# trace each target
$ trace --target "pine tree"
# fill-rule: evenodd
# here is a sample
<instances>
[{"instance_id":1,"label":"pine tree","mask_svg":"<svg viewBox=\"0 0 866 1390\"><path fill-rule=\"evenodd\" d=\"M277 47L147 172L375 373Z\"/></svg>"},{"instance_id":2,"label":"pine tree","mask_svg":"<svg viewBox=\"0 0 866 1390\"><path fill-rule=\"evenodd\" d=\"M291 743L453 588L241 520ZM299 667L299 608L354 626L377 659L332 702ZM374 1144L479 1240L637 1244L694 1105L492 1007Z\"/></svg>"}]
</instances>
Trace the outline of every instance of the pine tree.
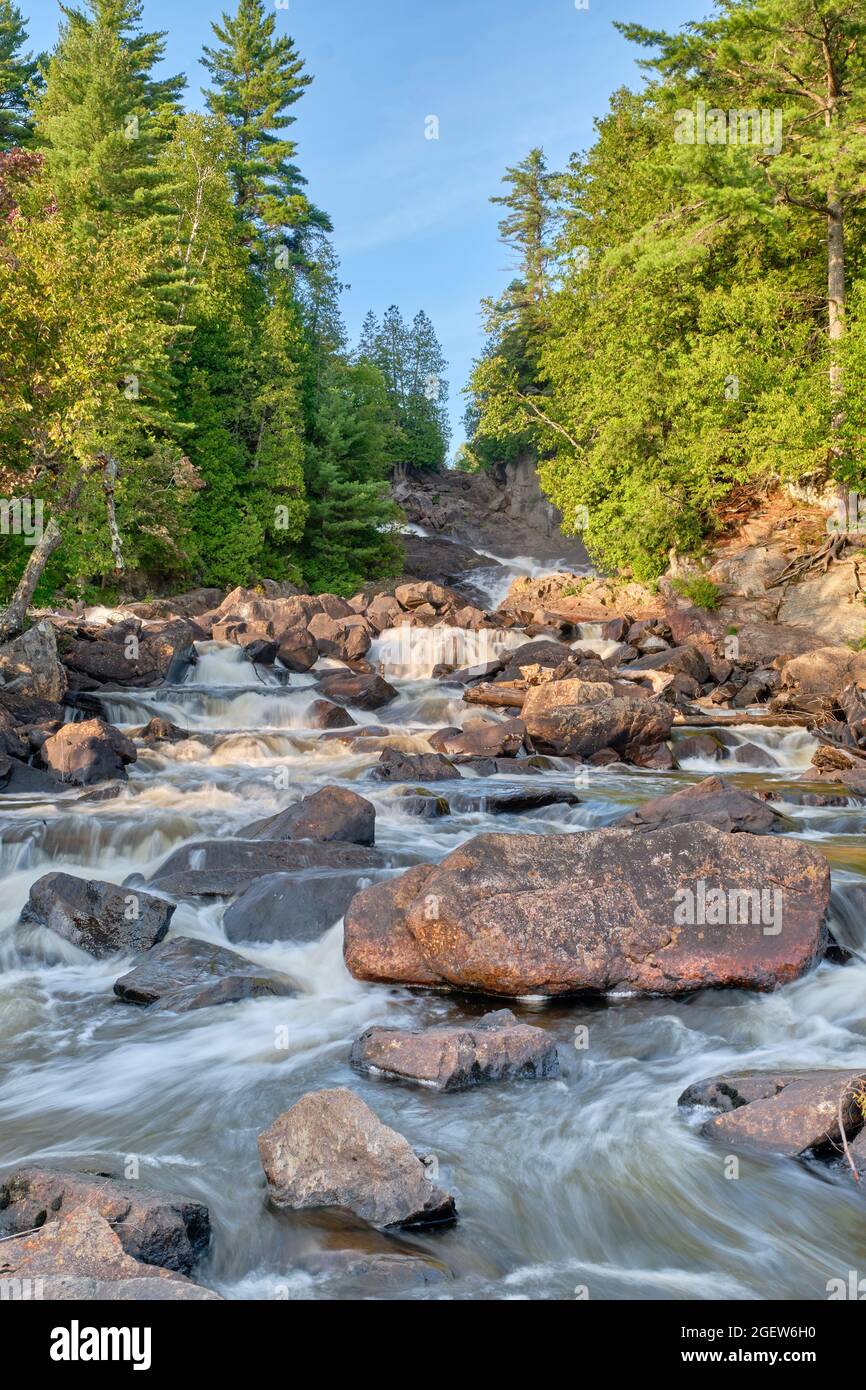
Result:
<instances>
[{"instance_id":1,"label":"pine tree","mask_svg":"<svg viewBox=\"0 0 866 1390\"><path fill-rule=\"evenodd\" d=\"M328 218L311 204L303 190L306 183L296 163L297 143L281 136L297 118L290 112L312 81L291 37L276 35L277 14L266 10L263 0L240 0L236 15L223 14L221 23L211 25L220 46L204 48L203 63L214 85L205 93L209 109L229 122L237 134L238 154L234 169L235 193L238 208L249 225L274 240L278 235L286 236L292 256L302 262L306 235L311 228L330 229Z\"/></svg>"},{"instance_id":2,"label":"pine tree","mask_svg":"<svg viewBox=\"0 0 866 1390\"><path fill-rule=\"evenodd\" d=\"M37 64L23 50L27 36L25 22L19 8L10 0L0 0L0 151L23 143L29 138L29 104L28 91L37 74Z\"/></svg>"},{"instance_id":3,"label":"pine tree","mask_svg":"<svg viewBox=\"0 0 866 1390\"><path fill-rule=\"evenodd\" d=\"M390 306L380 325L372 312L366 315L355 360L375 365L384 378L392 413L392 423L387 445L391 461L425 469L438 470L444 466L450 433L447 409L448 387L445 377L447 366L432 322L422 310L408 327L398 306Z\"/></svg>"}]
</instances>

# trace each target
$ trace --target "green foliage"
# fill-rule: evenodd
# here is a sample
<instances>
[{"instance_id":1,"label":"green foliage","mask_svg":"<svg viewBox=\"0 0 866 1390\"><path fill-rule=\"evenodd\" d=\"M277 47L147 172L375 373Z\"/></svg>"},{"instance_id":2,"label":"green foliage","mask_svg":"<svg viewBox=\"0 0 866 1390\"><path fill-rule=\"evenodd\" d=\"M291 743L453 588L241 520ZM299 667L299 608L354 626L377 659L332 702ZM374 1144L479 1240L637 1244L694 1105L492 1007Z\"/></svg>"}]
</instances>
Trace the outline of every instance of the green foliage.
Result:
<instances>
[{"instance_id":1,"label":"green foliage","mask_svg":"<svg viewBox=\"0 0 866 1390\"><path fill-rule=\"evenodd\" d=\"M10 0L0 0L0 150L23 144L29 135L28 105L27 96L29 88L36 78L37 66L30 55L23 53L26 37L26 26L19 8Z\"/></svg>"},{"instance_id":2,"label":"green foliage","mask_svg":"<svg viewBox=\"0 0 866 1390\"><path fill-rule=\"evenodd\" d=\"M372 312L366 316L356 356L357 361L375 366L384 380L390 409L384 444L391 464L405 464L419 469L438 470L444 467L450 436L447 408L448 386L445 377L447 366L432 323L423 310L407 326L398 307L391 305L380 324Z\"/></svg>"},{"instance_id":3,"label":"green foliage","mask_svg":"<svg viewBox=\"0 0 866 1390\"><path fill-rule=\"evenodd\" d=\"M689 600L695 606L712 612L719 608L721 601L721 592L717 585L707 577L699 575L691 578L683 579L676 579L672 581L672 588L678 593Z\"/></svg>"}]
</instances>

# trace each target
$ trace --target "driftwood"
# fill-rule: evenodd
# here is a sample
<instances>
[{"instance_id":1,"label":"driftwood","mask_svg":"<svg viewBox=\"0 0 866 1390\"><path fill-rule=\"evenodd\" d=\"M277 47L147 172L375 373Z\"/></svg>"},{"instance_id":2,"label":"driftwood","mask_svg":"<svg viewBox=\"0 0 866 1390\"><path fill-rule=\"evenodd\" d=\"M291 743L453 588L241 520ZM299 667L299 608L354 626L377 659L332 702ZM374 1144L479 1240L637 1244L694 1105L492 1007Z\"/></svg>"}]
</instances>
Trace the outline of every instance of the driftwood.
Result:
<instances>
[{"instance_id":1,"label":"driftwood","mask_svg":"<svg viewBox=\"0 0 866 1390\"><path fill-rule=\"evenodd\" d=\"M848 543L848 536L842 532L832 536L819 547L817 551L793 561L772 584L765 586L769 589L775 588L785 583L795 581L813 569L821 569L825 574L831 563L840 559Z\"/></svg>"},{"instance_id":2,"label":"driftwood","mask_svg":"<svg viewBox=\"0 0 866 1390\"><path fill-rule=\"evenodd\" d=\"M814 717L804 714L743 714L730 716L695 716L680 714L674 716L673 724L677 727L716 728L724 728L750 725L754 726L786 728L791 727L811 728Z\"/></svg>"},{"instance_id":3,"label":"driftwood","mask_svg":"<svg viewBox=\"0 0 866 1390\"><path fill-rule=\"evenodd\" d=\"M514 709L522 709L527 692L524 686L517 687L511 683L502 682L500 683L486 683L467 689L463 695L464 702L494 707L502 707Z\"/></svg>"}]
</instances>

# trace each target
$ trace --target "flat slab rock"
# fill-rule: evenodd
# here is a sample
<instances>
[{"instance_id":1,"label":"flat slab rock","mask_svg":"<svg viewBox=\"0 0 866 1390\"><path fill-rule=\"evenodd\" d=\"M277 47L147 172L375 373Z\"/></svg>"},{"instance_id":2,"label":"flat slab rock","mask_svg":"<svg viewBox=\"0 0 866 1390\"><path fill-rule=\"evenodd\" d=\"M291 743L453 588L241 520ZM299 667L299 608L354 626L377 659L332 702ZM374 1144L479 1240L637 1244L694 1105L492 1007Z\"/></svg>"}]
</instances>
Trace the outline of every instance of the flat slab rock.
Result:
<instances>
[{"instance_id":1,"label":"flat slab rock","mask_svg":"<svg viewBox=\"0 0 866 1390\"><path fill-rule=\"evenodd\" d=\"M213 840L182 847L172 853L152 876L152 885L174 897L232 897L243 892L256 880L267 874L321 870L335 871L366 870L384 867L382 854L372 848L335 842L247 840Z\"/></svg>"},{"instance_id":2,"label":"flat slab rock","mask_svg":"<svg viewBox=\"0 0 866 1390\"><path fill-rule=\"evenodd\" d=\"M352 902L345 917L344 955L349 971L359 979L473 991L496 996L598 994L625 990L674 996L710 986L768 990L803 975L826 951L830 883L827 859L812 848L788 839L726 834L704 824L663 828L648 836L617 829L558 836L482 835L458 847L436 867L419 865L399 877L363 890ZM711 889L722 904L722 913L706 911Z\"/></svg>"},{"instance_id":3,"label":"flat slab rock","mask_svg":"<svg viewBox=\"0 0 866 1390\"><path fill-rule=\"evenodd\" d=\"M176 907L151 894L98 881L91 881L60 872L43 875L31 888L28 901L21 914L21 923L32 923L43 926L93 956L100 959L124 951L145 952L165 938Z\"/></svg>"},{"instance_id":4,"label":"flat slab rock","mask_svg":"<svg viewBox=\"0 0 866 1390\"><path fill-rule=\"evenodd\" d=\"M146 960L115 982L114 992L122 1001L155 1009L182 1012L264 996L292 996L298 992L292 981L233 952L209 942L191 938L178 937L155 947Z\"/></svg>"},{"instance_id":5,"label":"flat slab rock","mask_svg":"<svg viewBox=\"0 0 866 1390\"><path fill-rule=\"evenodd\" d=\"M866 1068L858 1071L840 1069L798 1072L748 1072L717 1077L691 1085L678 1100L682 1108L706 1107L721 1112L702 1127L702 1135L731 1147L790 1157L819 1156L842 1157L840 1114L849 1143L864 1131L864 1114L854 1095L866 1087Z\"/></svg>"},{"instance_id":6,"label":"flat slab rock","mask_svg":"<svg viewBox=\"0 0 866 1390\"><path fill-rule=\"evenodd\" d=\"M456 1211L453 1197L434 1185L427 1166L403 1136L382 1123L366 1103L351 1090L341 1088L308 1093L257 1139L271 1201L281 1209L344 1208L376 1227L431 1225L455 1220Z\"/></svg>"},{"instance_id":7,"label":"flat slab rock","mask_svg":"<svg viewBox=\"0 0 866 1390\"><path fill-rule=\"evenodd\" d=\"M472 1023L417 1030L370 1028L357 1039L351 1050L350 1064L364 1074L379 1074L423 1085L439 1091L452 1091L466 1089L483 1082L505 1081L523 1078L542 1079L559 1076L559 1060L555 1043L543 1029L521 1023L510 1010L499 1010Z\"/></svg>"},{"instance_id":8,"label":"flat slab rock","mask_svg":"<svg viewBox=\"0 0 866 1390\"><path fill-rule=\"evenodd\" d=\"M663 826L685 825L700 821L723 831L766 834L789 829L790 822L759 797L744 791L711 775L700 782L671 794L648 800L616 822L619 827L653 831Z\"/></svg>"},{"instance_id":9,"label":"flat slab rock","mask_svg":"<svg viewBox=\"0 0 866 1390\"><path fill-rule=\"evenodd\" d=\"M200 1202L148 1190L139 1184L118 1180L107 1174L75 1172L33 1167L19 1169L0 1184L0 1251L11 1249L3 1238L40 1228L84 1208L101 1216L115 1231L125 1253L140 1262L188 1274L207 1251L210 1239L209 1209Z\"/></svg>"}]
</instances>

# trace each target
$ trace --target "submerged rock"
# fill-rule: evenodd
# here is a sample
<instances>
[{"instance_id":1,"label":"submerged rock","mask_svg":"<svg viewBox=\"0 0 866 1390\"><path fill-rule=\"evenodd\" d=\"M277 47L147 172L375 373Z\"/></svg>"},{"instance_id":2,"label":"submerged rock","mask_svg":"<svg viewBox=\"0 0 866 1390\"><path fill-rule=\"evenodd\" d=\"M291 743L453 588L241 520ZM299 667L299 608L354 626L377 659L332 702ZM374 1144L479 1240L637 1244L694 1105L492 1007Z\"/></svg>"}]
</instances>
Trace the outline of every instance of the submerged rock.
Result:
<instances>
[{"instance_id":1,"label":"submerged rock","mask_svg":"<svg viewBox=\"0 0 866 1390\"><path fill-rule=\"evenodd\" d=\"M855 1097L866 1089L866 1068L859 1071L842 1069L793 1072L744 1072L717 1077L691 1085L678 1100L682 1108L704 1107L722 1112L703 1126L703 1135L733 1148L792 1157L840 1157L842 1153L842 1127L849 1142L863 1131L865 1113Z\"/></svg>"},{"instance_id":2,"label":"submerged rock","mask_svg":"<svg viewBox=\"0 0 866 1390\"><path fill-rule=\"evenodd\" d=\"M211 1237L208 1208L200 1202L148 1190L137 1182L122 1181L107 1174L74 1172L35 1167L18 1169L0 1185L0 1240L58 1221L82 1207L100 1215L115 1231L124 1251L139 1262L188 1274L207 1251Z\"/></svg>"},{"instance_id":3,"label":"submerged rock","mask_svg":"<svg viewBox=\"0 0 866 1390\"><path fill-rule=\"evenodd\" d=\"M453 850L437 867L417 866L402 877L361 891L346 913L344 952L348 969L359 979L445 987L503 996L603 993L622 989L673 996L702 988L723 987L768 990L802 975L825 953L828 936L825 920L829 899L829 868L823 856L797 841L725 834L701 823L662 828L647 836L617 829L557 836L483 835Z\"/></svg>"},{"instance_id":4,"label":"submerged rock","mask_svg":"<svg viewBox=\"0 0 866 1390\"><path fill-rule=\"evenodd\" d=\"M311 840L325 843L334 841L368 846L374 845L376 809L368 800L349 790L336 787L325 787L276 815L253 823L240 833L246 838L278 841L297 840Z\"/></svg>"},{"instance_id":5,"label":"submerged rock","mask_svg":"<svg viewBox=\"0 0 866 1390\"><path fill-rule=\"evenodd\" d=\"M352 1045L350 1064L359 1072L379 1074L423 1085L439 1091L463 1090L483 1082L494 1082L524 1078L541 1079L558 1076L559 1064L556 1044L544 1030L520 1022L510 1010L501 1010L464 1025L452 1025L418 1030L370 1028Z\"/></svg>"},{"instance_id":6,"label":"submerged rock","mask_svg":"<svg viewBox=\"0 0 866 1390\"><path fill-rule=\"evenodd\" d=\"M698 783L671 794L646 801L616 822L617 826L646 830L656 830L662 826L687 825L699 821L723 831L766 834L791 828L791 822L778 813L762 798L743 791L717 777L711 776Z\"/></svg>"},{"instance_id":7,"label":"submerged rock","mask_svg":"<svg viewBox=\"0 0 866 1390\"><path fill-rule=\"evenodd\" d=\"M281 873L266 875L256 880L225 911L223 926L227 939L232 942L261 942L286 941L301 943L318 939L344 915L349 904L361 886L369 883L369 876L355 869L346 873L331 871L301 874Z\"/></svg>"},{"instance_id":8,"label":"submerged rock","mask_svg":"<svg viewBox=\"0 0 866 1390\"><path fill-rule=\"evenodd\" d=\"M21 922L42 925L96 958L104 958L121 951L147 952L165 937L176 907L151 894L103 882L91 881L60 872L53 872L42 877L31 887L29 899L21 915Z\"/></svg>"},{"instance_id":9,"label":"submerged rock","mask_svg":"<svg viewBox=\"0 0 866 1390\"><path fill-rule=\"evenodd\" d=\"M154 948L145 961L115 982L114 992L123 1002L177 1012L187 1012L202 1008L263 996L293 996L297 991L292 981L229 950L199 939L179 937Z\"/></svg>"},{"instance_id":10,"label":"submerged rock","mask_svg":"<svg viewBox=\"0 0 866 1390\"><path fill-rule=\"evenodd\" d=\"M400 1134L383 1124L361 1098L346 1088L308 1093L259 1136L258 1144L272 1202L278 1207L295 1209L337 1207L346 1208L377 1227L426 1225L452 1221L457 1216L453 1197L433 1184L427 1166Z\"/></svg>"}]
</instances>

